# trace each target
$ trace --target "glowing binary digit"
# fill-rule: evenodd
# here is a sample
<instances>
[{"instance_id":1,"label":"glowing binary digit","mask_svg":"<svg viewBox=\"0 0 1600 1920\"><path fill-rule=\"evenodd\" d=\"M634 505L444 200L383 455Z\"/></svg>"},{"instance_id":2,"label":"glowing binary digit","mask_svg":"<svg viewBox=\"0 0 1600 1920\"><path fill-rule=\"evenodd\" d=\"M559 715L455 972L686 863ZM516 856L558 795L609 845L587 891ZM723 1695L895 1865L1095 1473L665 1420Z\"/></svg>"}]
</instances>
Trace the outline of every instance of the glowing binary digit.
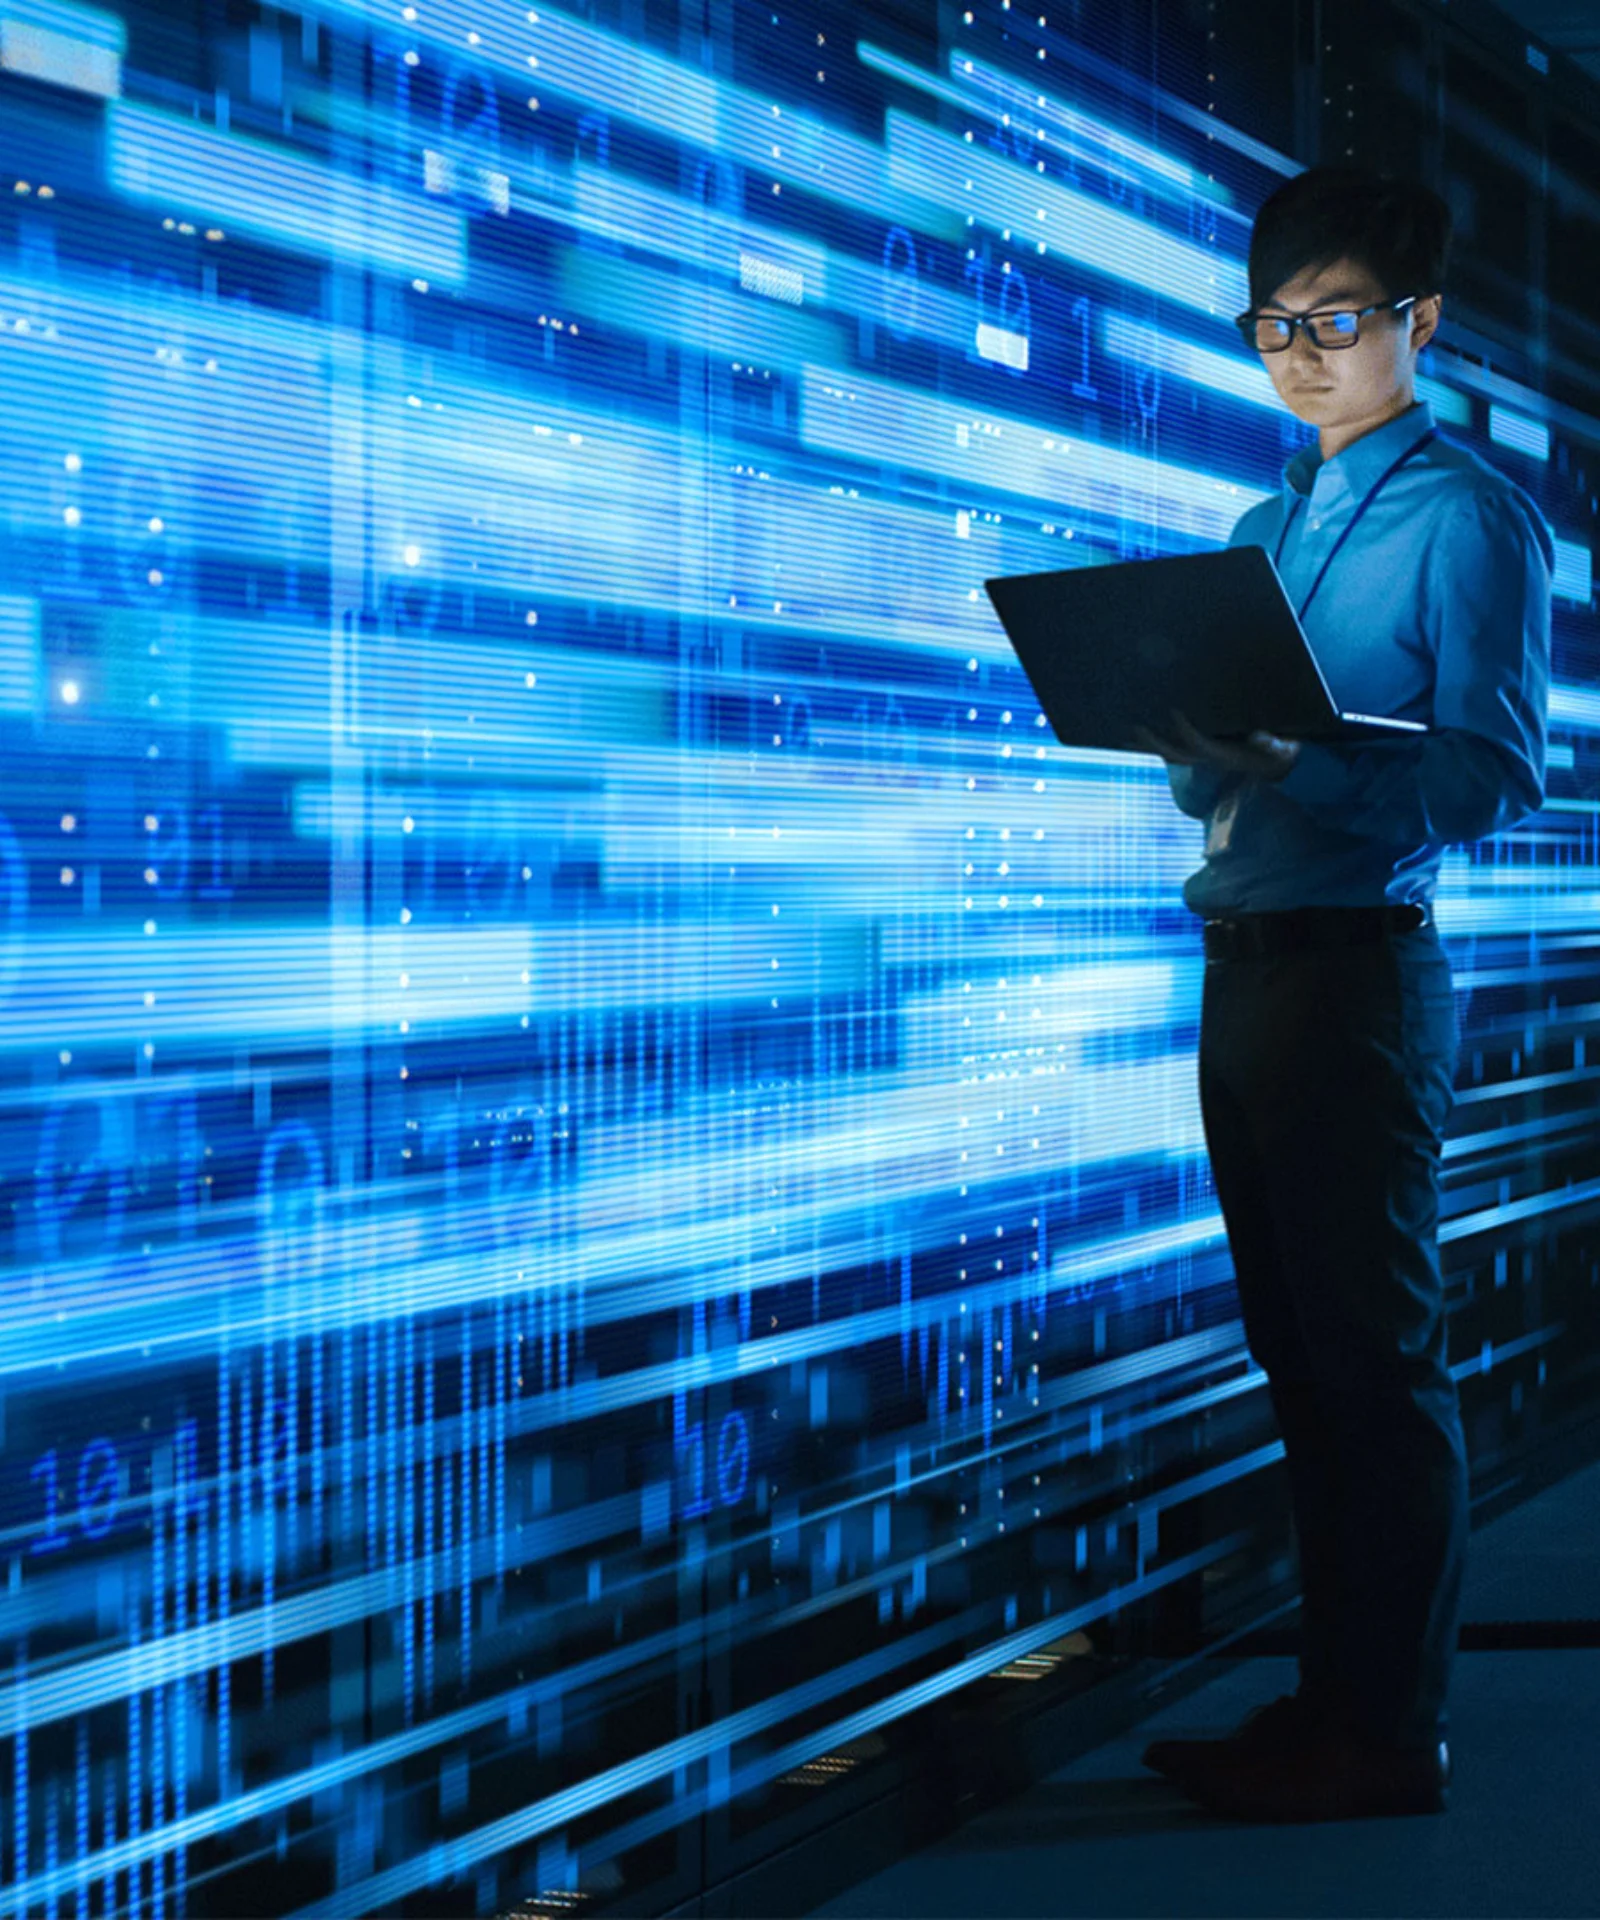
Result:
<instances>
[{"instance_id":1,"label":"glowing binary digit","mask_svg":"<svg viewBox=\"0 0 1600 1920\"><path fill-rule=\"evenodd\" d=\"M734 1410L725 1416L719 1428L717 1450L717 1473L719 1497L725 1506L734 1506L743 1496L747 1485L750 1460L750 1440L748 1424L742 1411Z\"/></svg>"},{"instance_id":2,"label":"glowing binary digit","mask_svg":"<svg viewBox=\"0 0 1600 1920\"><path fill-rule=\"evenodd\" d=\"M191 847L188 805L178 798L152 802L143 815L144 845L139 863L154 879L151 887L155 897L164 901L182 898L188 890L191 864Z\"/></svg>"},{"instance_id":3,"label":"glowing binary digit","mask_svg":"<svg viewBox=\"0 0 1600 1920\"><path fill-rule=\"evenodd\" d=\"M589 112L581 115L577 123L574 147L574 157L580 164L588 157L597 168L606 169L610 164L610 147L611 131L609 114L601 112Z\"/></svg>"},{"instance_id":4,"label":"glowing binary digit","mask_svg":"<svg viewBox=\"0 0 1600 1920\"><path fill-rule=\"evenodd\" d=\"M978 343L983 330L988 326L988 280L989 274L987 242L983 251L964 262L962 279L973 288L975 315L974 326L965 351L965 358L970 362L980 362L983 358Z\"/></svg>"},{"instance_id":5,"label":"glowing binary digit","mask_svg":"<svg viewBox=\"0 0 1600 1920\"><path fill-rule=\"evenodd\" d=\"M204 900L220 901L232 898L235 888L226 875L226 851L223 810L218 803L213 802L201 810L196 824L203 830L206 849L206 864L207 878L197 887L197 897Z\"/></svg>"},{"instance_id":6,"label":"glowing binary digit","mask_svg":"<svg viewBox=\"0 0 1600 1920\"><path fill-rule=\"evenodd\" d=\"M910 337L917 325L919 298L919 265L915 242L905 227L897 226L890 229L885 239L882 255L882 310L884 322L895 339L905 340Z\"/></svg>"},{"instance_id":7,"label":"glowing binary digit","mask_svg":"<svg viewBox=\"0 0 1600 1920\"><path fill-rule=\"evenodd\" d=\"M682 1492L678 1517L684 1521L702 1518L711 1511L712 1502L706 1490L706 1451L704 1422L694 1422L686 1427L678 1442L679 1469Z\"/></svg>"},{"instance_id":8,"label":"glowing binary digit","mask_svg":"<svg viewBox=\"0 0 1600 1920\"><path fill-rule=\"evenodd\" d=\"M449 171L445 186L479 208L505 215L510 212L510 182L502 161L499 107L496 95L482 74L451 64L439 104L443 153ZM476 96L476 104L464 125L458 123L464 97Z\"/></svg>"},{"instance_id":9,"label":"glowing binary digit","mask_svg":"<svg viewBox=\"0 0 1600 1920\"><path fill-rule=\"evenodd\" d=\"M1077 325L1076 339L1079 361L1079 369L1072 382L1072 392L1076 397L1088 400L1099 400L1098 391L1091 378L1090 361L1091 344L1090 339L1093 310L1092 301L1086 296L1080 296L1073 302L1070 310L1072 318Z\"/></svg>"},{"instance_id":10,"label":"glowing binary digit","mask_svg":"<svg viewBox=\"0 0 1600 1920\"><path fill-rule=\"evenodd\" d=\"M1031 357L1031 299L1025 276L1015 267L1000 276L999 311L999 325L1003 332L1012 336L1021 343L1020 349L1010 348L1003 364L1007 372L1014 377L1020 377L1028 371Z\"/></svg>"},{"instance_id":11,"label":"glowing binary digit","mask_svg":"<svg viewBox=\"0 0 1600 1920\"><path fill-rule=\"evenodd\" d=\"M70 1542L61 1522L59 1459L58 1449L51 1448L30 1467L30 1478L40 1485L44 1496L43 1532L31 1542L29 1552L36 1554L54 1552L66 1548Z\"/></svg>"},{"instance_id":12,"label":"glowing binary digit","mask_svg":"<svg viewBox=\"0 0 1600 1920\"><path fill-rule=\"evenodd\" d=\"M121 1467L116 1450L109 1439L95 1439L85 1449L80 1459L76 1481L79 1523L86 1536L92 1539L103 1538L111 1529L121 1491Z\"/></svg>"},{"instance_id":13,"label":"glowing binary digit","mask_svg":"<svg viewBox=\"0 0 1600 1920\"><path fill-rule=\"evenodd\" d=\"M118 1249L128 1194L128 1116L123 1100L82 1098L65 1100L49 1109L42 1126L34 1176L36 1224L40 1251L44 1259L110 1257ZM100 1205L93 1205L93 1196L103 1187Z\"/></svg>"},{"instance_id":14,"label":"glowing binary digit","mask_svg":"<svg viewBox=\"0 0 1600 1920\"><path fill-rule=\"evenodd\" d=\"M1148 433L1154 425L1159 409L1162 388L1161 369L1157 366L1136 361L1124 363L1131 371L1132 393L1143 433Z\"/></svg>"}]
</instances>

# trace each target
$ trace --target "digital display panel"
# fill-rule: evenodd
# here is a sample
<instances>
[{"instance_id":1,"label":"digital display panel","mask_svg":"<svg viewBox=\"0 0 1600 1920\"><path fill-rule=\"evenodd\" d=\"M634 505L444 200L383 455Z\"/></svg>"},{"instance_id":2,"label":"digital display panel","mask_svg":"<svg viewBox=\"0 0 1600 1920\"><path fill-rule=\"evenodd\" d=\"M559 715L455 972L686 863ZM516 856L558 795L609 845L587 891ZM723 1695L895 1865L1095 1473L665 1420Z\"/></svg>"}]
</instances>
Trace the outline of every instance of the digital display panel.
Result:
<instances>
[{"instance_id":1,"label":"digital display panel","mask_svg":"<svg viewBox=\"0 0 1600 1920\"><path fill-rule=\"evenodd\" d=\"M987 576L1217 547L1306 437L1234 334L1252 210L1296 165L1208 108L1204 25L1171 25L1157 48L985 2L881 19L838 5L559 9L500 0L328 1L260 14L0 1L0 1094L3 1182L0 1913L469 1912L709 1879L779 1844L904 1715L1249 1555L1248 1533L1196 1525L1200 1500L1263 1475L1280 1453L1240 1331L1194 1092L1200 941L1179 892L1201 849L1154 761L1057 745L981 592ZM1418 386L1444 426L1531 490L1558 534L1550 803L1534 822L1446 858L1438 912L1464 997L1462 1102L1446 1155L1453 1346L1480 1456L1507 1445L1577 1360L1593 1179L1585 1047L1597 931L1592 481L1600 424L1452 347L1449 306Z\"/></svg>"}]
</instances>

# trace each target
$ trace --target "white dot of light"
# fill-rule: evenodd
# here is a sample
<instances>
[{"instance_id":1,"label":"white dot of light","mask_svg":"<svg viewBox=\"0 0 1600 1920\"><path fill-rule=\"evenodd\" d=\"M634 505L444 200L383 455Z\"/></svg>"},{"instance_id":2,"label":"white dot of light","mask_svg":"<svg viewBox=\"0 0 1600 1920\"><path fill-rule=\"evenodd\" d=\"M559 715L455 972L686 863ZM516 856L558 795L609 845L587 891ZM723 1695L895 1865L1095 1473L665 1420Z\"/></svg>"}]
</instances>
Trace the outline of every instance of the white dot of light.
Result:
<instances>
[{"instance_id":1,"label":"white dot of light","mask_svg":"<svg viewBox=\"0 0 1600 1920\"><path fill-rule=\"evenodd\" d=\"M412 543L406 545L404 549L404 562L409 567L415 567L420 563L421 555L421 550L419 545Z\"/></svg>"},{"instance_id":2,"label":"white dot of light","mask_svg":"<svg viewBox=\"0 0 1600 1920\"><path fill-rule=\"evenodd\" d=\"M81 695L81 690L78 683L73 680L66 680L61 685L60 691L63 702L68 705L74 705L79 702Z\"/></svg>"}]
</instances>

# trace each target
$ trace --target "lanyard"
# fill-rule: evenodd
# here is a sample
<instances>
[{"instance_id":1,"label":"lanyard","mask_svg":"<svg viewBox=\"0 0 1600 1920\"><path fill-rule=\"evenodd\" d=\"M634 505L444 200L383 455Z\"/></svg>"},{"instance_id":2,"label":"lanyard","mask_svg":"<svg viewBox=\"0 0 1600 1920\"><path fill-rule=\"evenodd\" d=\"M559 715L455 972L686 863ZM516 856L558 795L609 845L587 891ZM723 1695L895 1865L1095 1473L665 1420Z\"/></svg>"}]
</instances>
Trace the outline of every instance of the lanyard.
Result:
<instances>
[{"instance_id":1,"label":"lanyard","mask_svg":"<svg viewBox=\"0 0 1600 1920\"><path fill-rule=\"evenodd\" d=\"M1372 486L1339 536L1317 575L1310 592L1298 611L1298 617L1303 626L1306 613L1322 584L1324 577L1364 514L1386 484L1400 468L1436 436L1437 428L1431 428L1398 457ZM1280 560L1286 540L1303 500L1297 493L1284 526L1274 557L1275 568Z\"/></svg>"}]
</instances>

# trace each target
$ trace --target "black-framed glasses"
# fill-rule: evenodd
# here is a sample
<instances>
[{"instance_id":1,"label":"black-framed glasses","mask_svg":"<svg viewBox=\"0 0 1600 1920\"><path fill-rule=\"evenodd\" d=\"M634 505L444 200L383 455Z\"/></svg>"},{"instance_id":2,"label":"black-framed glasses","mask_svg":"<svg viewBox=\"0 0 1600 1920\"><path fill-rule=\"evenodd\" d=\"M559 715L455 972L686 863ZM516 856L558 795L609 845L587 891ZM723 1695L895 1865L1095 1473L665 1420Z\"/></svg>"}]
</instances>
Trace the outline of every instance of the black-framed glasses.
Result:
<instances>
[{"instance_id":1,"label":"black-framed glasses","mask_svg":"<svg viewBox=\"0 0 1600 1920\"><path fill-rule=\"evenodd\" d=\"M1354 309L1320 309L1297 313L1273 314L1250 312L1237 316L1235 323L1248 346L1261 353L1281 352L1291 347L1296 330L1303 329L1313 345L1320 349L1343 349L1356 345L1360 337L1360 323L1366 315L1390 309L1399 314L1415 303L1419 296L1407 296Z\"/></svg>"}]
</instances>

